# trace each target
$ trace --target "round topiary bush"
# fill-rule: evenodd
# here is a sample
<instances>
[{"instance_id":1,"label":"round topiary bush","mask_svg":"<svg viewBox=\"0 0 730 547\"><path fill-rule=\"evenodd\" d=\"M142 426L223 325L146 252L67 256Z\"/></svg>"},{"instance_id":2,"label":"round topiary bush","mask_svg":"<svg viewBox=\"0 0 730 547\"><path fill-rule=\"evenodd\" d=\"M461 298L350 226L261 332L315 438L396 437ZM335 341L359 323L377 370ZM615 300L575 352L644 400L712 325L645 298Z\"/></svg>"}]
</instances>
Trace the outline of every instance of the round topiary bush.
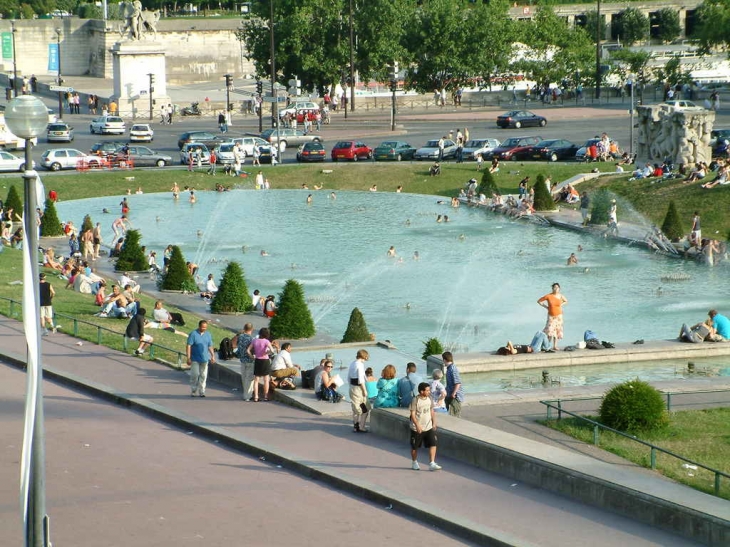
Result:
<instances>
[{"instance_id":1,"label":"round topiary bush","mask_svg":"<svg viewBox=\"0 0 730 547\"><path fill-rule=\"evenodd\" d=\"M660 428L668 424L668 417L663 396L660 392L649 384L637 378L618 385L612 388L605 394L599 411L600 419L603 424L615 429L627 432L646 431Z\"/></svg>"},{"instance_id":2,"label":"round topiary bush","mask_svg":"<svg viewBox=\"0 0 730 547\"><path fill-rule=\"evenodd\" d=\"M444 352L444 348L438 339L433 337L423 342L424 346L424 350L422 354L422 359L426 361L428 357L432 355L440 355Z\"/></svg>"},{"instance_id":3,"label":"round topiary bush","mask_svg":"<svg viewBox=\"0 0 730 547\"><path fill-rule=\"evenodd\" d=\"M362 342L371 341L371 336L369 332L363 315L357 307L352 310L346 330L340 343Z\"/></svg>"},{"instance_id":4,"label":"round topiary bush","mask_svg":"<svg viewBox=\"0 0 730 547\"><path fill-rule=\"evenodd\" d=\"M252 299L247 287L242 268L238 262L230 262L227 266L219 285L218 291L215 295L211 303L211 311L214 313L233 313L250 311L252 308Z\"/></svg>"}]
</instances>

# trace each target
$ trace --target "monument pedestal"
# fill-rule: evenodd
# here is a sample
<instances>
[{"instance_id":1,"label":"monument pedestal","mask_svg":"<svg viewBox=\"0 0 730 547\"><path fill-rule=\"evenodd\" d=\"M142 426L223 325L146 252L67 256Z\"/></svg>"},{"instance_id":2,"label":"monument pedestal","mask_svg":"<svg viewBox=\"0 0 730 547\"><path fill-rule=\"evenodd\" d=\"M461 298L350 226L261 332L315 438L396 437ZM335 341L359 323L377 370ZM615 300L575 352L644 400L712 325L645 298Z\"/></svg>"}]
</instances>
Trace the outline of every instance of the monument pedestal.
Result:
<instances>
[{"instance_id":1,"label":"monument pedestal","mask_svg":"<svg viewBox=\"0 0 730 547\"><path fill-rule=\"evenodd\" d=\"M153 121L158 119L161 105L172 103L166 91L166 63L163 45L158 42L134 41L122 41L114 44L111 49L113 56L113 73L114 89L113 98L117 102L119 114L124 117L135 119L150 119L150 74L154 75L151 110Z\"/></svg>"},{"instance_id":2,"label":"monument pedestal","mask_svg":"<svg viewBox=\"0 0 730 547\"><path fill-rule=\"evenodd\" d=\"M666 104L638 106L638 138L637 165L642 166L645 162L660 163L667 160L677 165L692 165L698 162L710 162L712 158L710 139L715 117L715 111L700 109L677 109Z\"/></svg>"}]
</instances>

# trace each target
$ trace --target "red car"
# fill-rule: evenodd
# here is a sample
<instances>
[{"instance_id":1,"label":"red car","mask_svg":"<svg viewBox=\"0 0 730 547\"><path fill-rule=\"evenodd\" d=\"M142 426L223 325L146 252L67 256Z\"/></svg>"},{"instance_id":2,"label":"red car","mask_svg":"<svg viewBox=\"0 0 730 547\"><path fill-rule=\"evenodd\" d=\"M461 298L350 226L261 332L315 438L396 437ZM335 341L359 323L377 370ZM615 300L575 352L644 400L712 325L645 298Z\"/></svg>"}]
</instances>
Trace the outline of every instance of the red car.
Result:
<instances>
[{"instance_id":1,"label":"red car","mask_svg":"<svg viewBox=\"0 0 730 547\"><path fill-rule=\"evenodd\" d=\"M371 159L373 156L373 149L359 141L339 141L333 148L331 154L332 160L336 162L341 159L356 161L359 159Z\"/></svg>"}]
</instances>

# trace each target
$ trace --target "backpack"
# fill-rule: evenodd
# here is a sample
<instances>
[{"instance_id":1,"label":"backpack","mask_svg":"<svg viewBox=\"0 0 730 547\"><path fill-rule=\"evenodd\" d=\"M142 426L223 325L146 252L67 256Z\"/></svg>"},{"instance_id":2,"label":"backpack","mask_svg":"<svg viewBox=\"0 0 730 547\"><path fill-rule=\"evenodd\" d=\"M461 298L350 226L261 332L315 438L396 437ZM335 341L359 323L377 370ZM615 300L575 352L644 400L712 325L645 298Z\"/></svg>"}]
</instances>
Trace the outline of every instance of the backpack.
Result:
<instances>
[{"instance_id":1,"label":"backpack","mask_svg":"<svg viewBox=\"0 0 730 547\"><path fill-rule=\"evenodd\" d=\"M586 348L589 349L604 349L604 347L601 343L597 338L591 338L586 341Z\"/></svg>"},{"instance_id":2,"label":"backpack","mask_svg":"<svg viewBox=\"0 0 730 547\"><path fill-rule=\"evenodd\" d=\"M228 360L233 359L234 356L231 339L229 338L223 338L220 343L218 354L220 360Z\"/></svg>"}]
</instances>

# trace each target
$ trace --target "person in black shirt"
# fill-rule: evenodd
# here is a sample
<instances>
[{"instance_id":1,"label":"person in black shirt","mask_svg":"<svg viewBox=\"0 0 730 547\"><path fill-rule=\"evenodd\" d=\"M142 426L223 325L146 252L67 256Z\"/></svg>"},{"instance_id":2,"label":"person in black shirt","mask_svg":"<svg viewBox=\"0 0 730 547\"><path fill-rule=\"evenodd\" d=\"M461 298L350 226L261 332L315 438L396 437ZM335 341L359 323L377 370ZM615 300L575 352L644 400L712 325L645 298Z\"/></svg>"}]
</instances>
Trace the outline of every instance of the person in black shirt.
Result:
<instances>
[{"instance_id":1,"label":"person in black shirt","mask_svg":"<svg viewBox=\"0 0 730 547\"><path fill-rule=\"evenodd\" d=\"M54 334L56 332L56 328L53 323L53 315L52 300L55 295L55 292L51 284L47 282L45 273L39 273L39 280L40 312L40 325L43 330L42 336L45 336L49 334L49 327Z\"/></svg>"},{"instance_id":2,"label":"person in black shirt","mask_svg":"<svg viewBox=\"0 0 730 547\"><path fill-rule=\"evenodd\" d=\"M139 347L134 351L135 355L143 355L146 348L148 346L153 342L153 338L149 335L145 335L144 330L146 322L145 316L146 312L144 308L139 308L137 312L130 320L127 326L125 334L127 338L134 340L139 340Z\"/></svg>"}]
</instances>

